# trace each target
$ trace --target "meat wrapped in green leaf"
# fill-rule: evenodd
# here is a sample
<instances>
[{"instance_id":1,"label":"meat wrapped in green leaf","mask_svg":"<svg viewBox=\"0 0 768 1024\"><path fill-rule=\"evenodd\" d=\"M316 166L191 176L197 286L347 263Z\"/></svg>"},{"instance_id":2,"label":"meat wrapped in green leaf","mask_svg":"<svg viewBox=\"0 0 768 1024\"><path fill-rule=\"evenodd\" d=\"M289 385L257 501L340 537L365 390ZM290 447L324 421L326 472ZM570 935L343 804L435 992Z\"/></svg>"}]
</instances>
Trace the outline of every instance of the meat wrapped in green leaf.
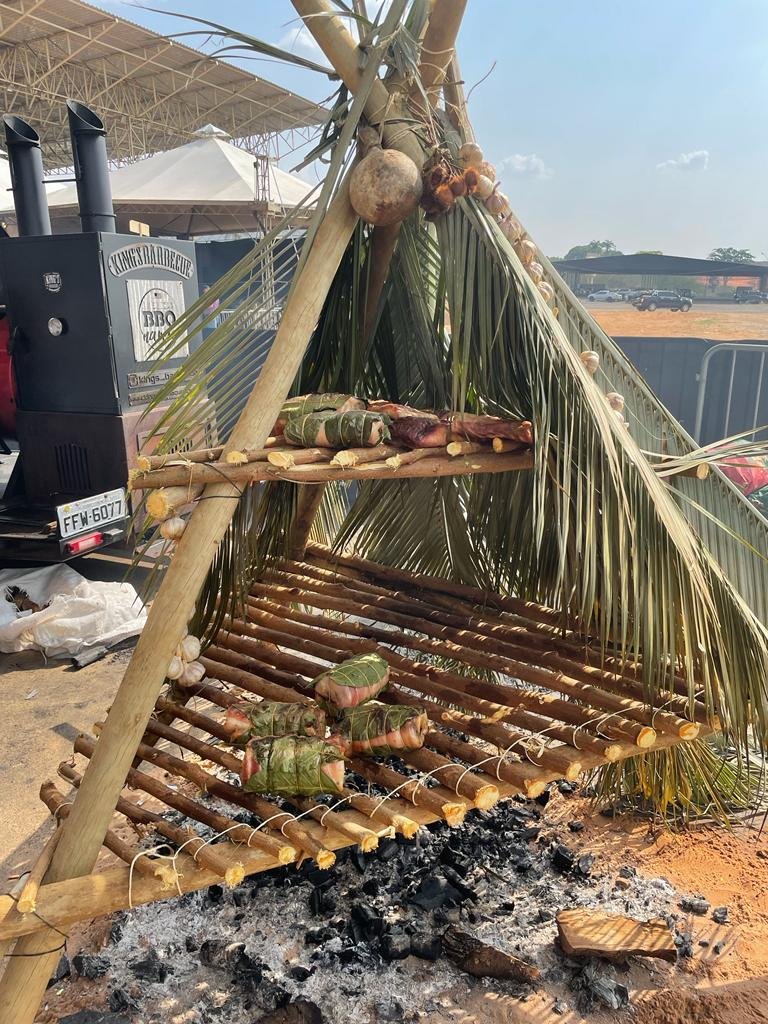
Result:
<instances>
[{"instance_id":1,"label":"meat wrapped in green leaf","mask_svg":"<svg viewBox=\"0 0 768 1024\"><path fill-rule=\"evenodd\" d=\"M376 653L368 653L356 656L326 670L313 679L311 684L316 698L320 704L328 709L342 709L354 707L375 697L386 688L389 678L389 665Z\"/></svg>"},{"instance_id":2,"label":"meat wrapped in green leaf","mask_svg":"<svg viewBox=\"0 0 768 1024\"><path fill-rule=\"evenodd\" d=\"M250 701L242 701L227 708L222 723L233 743L245 744L249 739L286 736L324 736L326 729L325 713L318 707L305 705L298 703L285 703L264 700L260 702Z\"/></svg>"},{"instance_id":3,"label":"meat wrapped in green leaf","mask_svg":"<svg viewBox=\"0 0 768 1024\"><path fill-rule=\"evenodd\" d=\"M284 426L284 440L291 444L306 447L317 446L335 448L360 447L372 447L389 439L390 435L386 419L381 414L359 411L341 413L323 412L293 417Z\"/></svg>"},{"instance_id":4,"label":"meat wrapped in green leaf","mask_svg":"<svg viewBox=\"0 0 768 1024\"><path fill-rule=\"evenodd\" d=\"M345 755L366 754L385 756L422 747L429 725L427 713L416 708L397 705L393 706L370 702L344 711L333 727L334 731L328 742L337 744Z\"/></svg>"},{"instance_id":5,"label":"meat wrapped in green leaf","mask_svg":"<svg viewBox=\"0 0 768 1024\"><path fill-rule=\"evenodd\" d=\"M338 747L318 739L291 736L278 738L250 740L246 745L241 774L243 789L248 792L265 793L287 796L310 796L341 793L344 786L344 763Z\"/></svg>"}]
</instances>

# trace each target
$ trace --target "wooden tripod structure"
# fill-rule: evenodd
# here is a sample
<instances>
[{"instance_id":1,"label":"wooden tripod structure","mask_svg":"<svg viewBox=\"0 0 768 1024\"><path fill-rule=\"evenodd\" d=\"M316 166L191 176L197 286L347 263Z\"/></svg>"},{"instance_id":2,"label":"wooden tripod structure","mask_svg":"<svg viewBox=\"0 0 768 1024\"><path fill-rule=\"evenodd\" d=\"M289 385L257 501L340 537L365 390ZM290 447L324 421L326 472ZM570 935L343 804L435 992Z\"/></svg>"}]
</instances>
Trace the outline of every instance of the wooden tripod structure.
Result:
<instances>
[{"instance_id":1,"label":"wooden tripod structure","mask_svg":"<svg viewBox=\"0 0 768 1024\"><path fill-rule=\"evenodd\" d=\"M67 777L78 788L34 883L47 892L45 911L34 931L20 927L2 937L18 937L0 986L0 1021L31 1024L60 953L61 939L76 912L83 919L125 904L110 891L110 875L91 875L127 779L151 793L152 779L132 767L136 755L202 785L212 782L185 771L183 762L152 750L144 738L170 738L224 766L232 767L224 755L151 718L156 707L195 726L206 725L196 712L160 698L172 654L186 632L197 598L242 494L234 473L231 477L196 475L204 500L197 504L150 610L146 624L97 742L80 739L77 750L89 759L82 777L72 770ZM350 627L345 637L332 636L333 624L324 610L343 610L325 552L316 549L305 558L308 533L326 481L333 474L306 475L290 546L291 562L253 587L248 622L231 621L229 636L205 653L213 674L259 695L302 701L307 674L311 672L300 653L306 648L331 663L355 653L378 638L375 630ZM643 716L642 683L589 663L574 640L555 655L550 674L530 677L533 682L598 702L577 711L567 700L549 699L517 711L519 724L531 728L544 712L586 730L607 715L614 718L612 744L585 731L584 745L542 757L542 776L525 769L508 769L497 758L496 781L533 793L543 777L572 776L582 768L636 753L657 741L661 747L718 727L704 707L688 707L684 717L665 711L650 723ZM529 645L554 643L547 610L498 605L498 620L489 624L479 611L493 596L442 590L435 581L405 606L399 588L417 583L369 564L347 561L338 567L356 601L369 600L383 620L401 626L416 615L423 635L401 635L415 651L451 655L469 665L524 672L520 640ZM223 451L262 450L298 372L336 272L358 221L344 180L320 222L263 369ZM418 136L404 116L402 82L393 94L378 76L378 67L360 69L361 51L328 0L291 0L305 24L352 95L366 87L365 120L380 128L386 146L400 149L421 168L426 158ZM449 115L466 138L471 138L453 49L467 0L434 0L424 32L420 69L423 91L411 99L414 111L427 100L434 107L443 90ZM464 685L464 707L484 712L501 699L500 691L478 682L470 691L455 672L423 675L417 661L394 654L391 663L407 689L447 699ZM411 820L359 798L352 806L404 833L441 814L463 817L461 801L449 805L414 789ZM400 228L375 228L362 330L371 332ZM285 822L284 842L265 841L255 853L249 871L291 862L298 847L316 854L319 864L325 850L314 837ZM450 741L436 731L432 750L413 759L415 767L431 770L436 758L461 755L473 765L479 761L469 744ZM220 878L232 865L214 846L192 865L199 871L192 888ZM474 781L458 769L454 792L479 805L494 779ZM375 842L361 821L337 817L335 826L348 841ZM493 728L483 729L460 712L448 723L496 743ZM133 903L156 898L156 878L136 877ZM382 765L361 769L385 788L399 785L398 776ZM488 636L504 628L503 658L483 654ZM526 469L530 459L502 455L497 470ZM302 604L315 610L300 614L288 611L287 596L302 588ZM397 25L406 0L395 0L386 19ZM462 622L446 606L446 599L462 601ZM397 688L393 700L408 703L408 691ZM62 805L52 793L46 801L59 814ZM680 689L677 708L683 715L686 691ZM505 614L524 624L510 627ZM267 656L277 641L281 654Z\"/></svg>"}]
</instances>

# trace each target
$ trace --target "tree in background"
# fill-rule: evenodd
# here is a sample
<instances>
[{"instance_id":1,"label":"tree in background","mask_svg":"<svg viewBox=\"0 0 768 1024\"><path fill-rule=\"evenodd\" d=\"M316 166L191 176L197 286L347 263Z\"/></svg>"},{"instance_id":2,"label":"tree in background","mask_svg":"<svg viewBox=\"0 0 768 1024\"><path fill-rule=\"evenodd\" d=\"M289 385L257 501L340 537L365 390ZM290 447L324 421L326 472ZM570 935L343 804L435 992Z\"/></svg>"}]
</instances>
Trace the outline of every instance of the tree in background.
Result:
<instances>
[{"instance_id":1,"label":"tree in background","mask_svg":"<svg viewBox=\"0 0 768 1024\"><path fill-rule=\"evenodd\" d=\"M593 240L589 243L584 245L578 245L571 248L565 255L564 259L578 259L591 258L600 256L623 255L622 251L617 248L612 240Z\"/></svg>"},{"instance_id":2,"label":"tree in background","mask_svg":"<svg viewBox=\"0 0 768 1024\"><path fill-rule=\"evenodd\" d=\"M739 249L732 247L721 247L712 250L708 255L708 259L723 262L740 262L745 263L754 262L755 258L749 249Z\"/></svg>"}]
</instances>

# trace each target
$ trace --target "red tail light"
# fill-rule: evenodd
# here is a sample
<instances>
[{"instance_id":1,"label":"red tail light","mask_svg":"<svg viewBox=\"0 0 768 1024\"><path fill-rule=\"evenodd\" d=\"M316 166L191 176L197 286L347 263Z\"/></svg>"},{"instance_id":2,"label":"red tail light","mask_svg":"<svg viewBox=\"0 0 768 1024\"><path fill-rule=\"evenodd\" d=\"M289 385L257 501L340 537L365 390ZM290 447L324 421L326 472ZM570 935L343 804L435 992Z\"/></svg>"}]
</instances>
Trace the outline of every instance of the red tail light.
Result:
<instances>
[{"instance_id":1,"label":"red tail light","mask_svg":"<svg viewBox=\"0 0 768 1024\"><path fill-rule=\"evenodd\" d=\"M104 540L103 532L97 531L95 532L75 539L65 544L65 551L69 554L80 554L86 551L100 546Z\"/></svg>"}]
</instances>

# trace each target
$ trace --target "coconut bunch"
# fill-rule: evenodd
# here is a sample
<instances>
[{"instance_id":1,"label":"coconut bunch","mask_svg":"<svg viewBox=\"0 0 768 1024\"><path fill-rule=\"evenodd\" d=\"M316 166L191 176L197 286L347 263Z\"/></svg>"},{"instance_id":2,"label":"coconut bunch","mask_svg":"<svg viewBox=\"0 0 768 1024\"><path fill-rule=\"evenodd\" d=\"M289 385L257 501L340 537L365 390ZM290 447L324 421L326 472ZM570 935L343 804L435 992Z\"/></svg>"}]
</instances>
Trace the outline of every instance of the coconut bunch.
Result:
<instances>
[{"instance_id":1,"label":"coconut bunch","mask_svg":"<svg viewBox=\"0 0 768 1024\"><path fill-rule=\"evenodd\" d=\"M555 298L554 290L544 279L544 268L537 258L539 254L536 245L529 239L520 222L512 211L509 199L500 189L500 183L496 180L496 168L484 159L484 155L480 146L473 142L468 142L461 146L458 153L459 162L464 171L465 179L468 175L474 183L474 187L469 190L483 203L488 211L499 223L503 233L513 247L531 279L546 302L551 305Z\"/></svg>"}]
</instances>

